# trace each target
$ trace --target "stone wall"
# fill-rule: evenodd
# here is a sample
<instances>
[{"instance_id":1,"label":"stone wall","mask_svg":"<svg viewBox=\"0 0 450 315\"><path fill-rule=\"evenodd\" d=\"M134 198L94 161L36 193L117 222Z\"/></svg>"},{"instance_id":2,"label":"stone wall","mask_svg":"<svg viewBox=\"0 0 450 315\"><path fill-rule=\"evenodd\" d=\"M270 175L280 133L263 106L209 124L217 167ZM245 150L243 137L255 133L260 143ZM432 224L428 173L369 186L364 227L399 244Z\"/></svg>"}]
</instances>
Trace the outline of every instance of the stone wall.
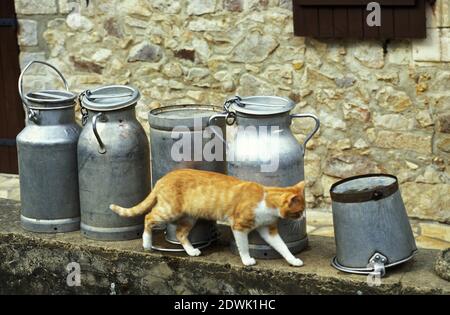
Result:
<instances>
[{"instance_id":1,"label":"stone wall","mask_svg":"<svg viewBox=\"0 0 450 315\"><path fill-rule=\"evenodd\" d=\"M190 103L208 103L221 105L226 98L235 95L271 94L290 97L298 104L294 112L316 113L323 123L320 132L309 144L306 156L307 200L311 213L320 221L331 221L329 186L340 178L370 172L388 172L399 176L402 193L416 232L424 242L434 239L450 242L450 11L449 0L438 0L433 8L428 8L428 39L418 41L392 41L385 44L375 41L321 41L293 36L291 0L93 0L89 1L47 0L15 0L20 24L21 65L32 59L48 60L66 74L72 90L77 91L108 83L133 84L143 93L138 106L138 117L148 131L147 114L150 109L163 105ZM36 68L26 79L27 87L55 86L56 78ZM310 124L305 121L294 121L293 130L301 142Z\"/></svg>"}]
</instances>

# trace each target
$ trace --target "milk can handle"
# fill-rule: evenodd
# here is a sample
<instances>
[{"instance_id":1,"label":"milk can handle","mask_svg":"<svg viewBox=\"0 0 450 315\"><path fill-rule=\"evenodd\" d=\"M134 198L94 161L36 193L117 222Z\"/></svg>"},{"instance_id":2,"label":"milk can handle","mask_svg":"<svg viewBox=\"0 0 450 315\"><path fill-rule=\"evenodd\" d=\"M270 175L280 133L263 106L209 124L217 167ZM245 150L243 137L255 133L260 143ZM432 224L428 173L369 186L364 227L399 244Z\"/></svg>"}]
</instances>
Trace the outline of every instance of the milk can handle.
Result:
<instances>
[{"instance_id":1,"label":"milk can handle","mask_svg":"<svg viewBox=\"0 0 450 315\"><path fill-rule=\"evenodd\" d=\"M51 68L59 75L63 82L66 90L69 91L68 83L67 82L63 75L57 68L52 65L48 63L43 61L39 61L35 60L28 63L25 67L21 73L19 78L18 85L19 94L24 104L28 107L28 105L23 95L23 78L25 73L33 64L37 63L45 65Z\"/></svg>"},{"instance_id":2,"label":"milk can handle","mask_svg":"<svg viewBox=\"0 0 450 315\"><path fill-rule=\"evenodd\" d=\"M210 117L208 122L208 126L212 126L215 119L220 118L226 119L225 120L226 124L231 126L232 125L235 123L236 118L236 114L232 112L223 112L225 113L221 113L213 115ZM212 132L225 144L227 145L226 141L223 137L223 136L216 132L217 131L213 128L211 128Z\"/></svg>"},{"instance_id":3,"label":"milk can handle","mask_svg":"<svg viewBox=\"0 0 450 315\"><path fill-rule=\"evenodd\" d=\"M315 126L312 132L306 136L306 138L303 144L304 150L303 152L305 153L306 146L309 141L319 129L320 127L320 121L318 117L312 114L290 114L291 118L311 118L315 120Z\"/></svg>"},{"instance_id":4,"label":"milk can handle","mask_svg":"<svg viewBox=\"0 0 450 315\"><path fill-rule=\"evenodd\" d=\"M95 115L92 120L92 126L94 134L98 142L99 146L98 152L101 154L105 154L106 153L106 149L104 144L97 130L97 121L102 115L103 117L103 113L99 113Z\"/></svg>"}]
</instances>

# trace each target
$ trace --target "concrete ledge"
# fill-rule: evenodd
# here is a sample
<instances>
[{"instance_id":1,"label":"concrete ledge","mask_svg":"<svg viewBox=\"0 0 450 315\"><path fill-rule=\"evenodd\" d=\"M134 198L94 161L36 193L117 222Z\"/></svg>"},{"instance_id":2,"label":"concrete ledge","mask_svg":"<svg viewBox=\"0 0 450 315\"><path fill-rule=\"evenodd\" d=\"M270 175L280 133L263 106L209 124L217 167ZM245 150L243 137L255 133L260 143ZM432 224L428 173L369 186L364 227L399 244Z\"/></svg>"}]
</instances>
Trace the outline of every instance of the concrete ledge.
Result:
<instances>
[{"instance_id":1,"label":"concrete ledge","mask_svg":"<svg viewBox=\"0 0 450 315\"><path fill-rule=\"evenodd\" d=\"M332 238L320 237L310 237L310 248L299 255L305 262L305 266L300 268L289 267L283 260L259 260L258 265L251 268L242 266L238 257L231 254L227 244L228 231L224 230L223 236L217 244L204 251L202 256L193 258L180 254L147 253L142 250L140 240L121 242L100 242L83 239L78 232L54 235L28 233L21 229L19 219L19 203L0 198L0 294L164 294L450 294L450 283L440 278L434 273L433 266L438 252L431 250L421 250L413 260L388 272L388 276L382 279L382 284L376 288L367 285L365 276L350 275L339 272L330 266L330 261L334 254L334 242ZM66 282L67 275L66 266L72 262L80 263L81 269L81 287L69 287Z\"/></svg>"}]
</instances>

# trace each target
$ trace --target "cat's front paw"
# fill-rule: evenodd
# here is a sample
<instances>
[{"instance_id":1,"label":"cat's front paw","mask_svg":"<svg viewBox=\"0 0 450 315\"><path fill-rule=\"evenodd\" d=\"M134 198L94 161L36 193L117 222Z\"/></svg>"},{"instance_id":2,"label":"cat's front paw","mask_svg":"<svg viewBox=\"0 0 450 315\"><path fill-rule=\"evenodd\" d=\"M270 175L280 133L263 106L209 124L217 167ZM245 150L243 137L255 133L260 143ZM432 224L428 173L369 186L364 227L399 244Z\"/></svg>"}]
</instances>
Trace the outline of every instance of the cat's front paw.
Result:
<instances>
[{"instance_id":1,"label":"cat's front paw","mask_svg":"<svg viewBox=\"0 0 450 315\"><path fill-rule=\"evenodd\" d=\"M251 266L256 264L256 260L254 258L250 257L249 258L243 259L242 260L243 264L246 266Z\"/></svg>"},{"instance_id":2,"label":"cat's front paw","mask_svg":"<svg viewBox=\"0 0 450 315\"><path fill-rule=\"evenodd\" d=\"M297 258L291 260L290 259L289 264L296 267L300 267L304 265L303 261L301 259Z\"/></svg>"},{"instance_id":3,"label":"cat's front paw","mask_svg":"<svg viewBox=\"0 0 450 315\"><path fill-rule=\"evenodd\" d=\"M192 257L199 256L201 255L201 251L197 248L194 248L194 249L187 251L187 254L190 256L194 256Z\"/></svg>"}]
</instances>

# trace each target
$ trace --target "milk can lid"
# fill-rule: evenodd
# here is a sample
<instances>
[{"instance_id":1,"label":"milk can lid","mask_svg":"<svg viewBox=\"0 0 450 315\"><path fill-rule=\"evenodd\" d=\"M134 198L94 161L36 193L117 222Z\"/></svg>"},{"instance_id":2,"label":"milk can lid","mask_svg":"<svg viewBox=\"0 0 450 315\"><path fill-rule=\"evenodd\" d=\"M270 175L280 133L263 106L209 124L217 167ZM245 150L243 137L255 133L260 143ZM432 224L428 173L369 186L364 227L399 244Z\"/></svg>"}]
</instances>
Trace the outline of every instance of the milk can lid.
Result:
<instances>
[{"instance_id":1,"label":"milk can lid","mask_svg":"<svg viewBox=\"0 0 450 315\"><path fill-rule=\"evenodd\" d=\"M68 91L58 90L44 90L40 91L29 92L25 95L25 99L28 107L32 109L60 109L62 108L73 107L76 96L74 93Z\"/></svg>"},{"instance_id":2,"label":"milk can lid","mask_svg":"<svg viewBox=\"0 0 450 315\"><path fill-rule=\"evenodd\" d=\"M395 193L398 189L398 181L395 176L387 174L365 174L367 175L356 176L344 179L332 185L330 191L331 199L336 202L349 203L366 202L366 201L383 199Z\"/></svg>"},{"instance_id":3,"label":"milk can lid","mask_svg":"<svg viewBox=\"0 0 450 315\"><path fill-rule=\"evenodd\" d=\"M125 108L136 104L140 97L139 91L135 88L130 86L120 85L111 85L98 88L94 90L88 90L82 93L81 98L82 106L90 110L99 111L112 111Z\"/></svg>"},{"instance_id":4,"label":"milk can lid","mask_svg":"<svg viewBox=\"0 0 450 315\"><path fill-rule=\"evenodd\" d=\"M239 113L251 115L272 115L284 113L291 111L295 107L295 103L291 99L275 96L262 96L240 97L237 96L226 101L225 106L227 110L231 109Z\"/></svg>"}]
</instances>

